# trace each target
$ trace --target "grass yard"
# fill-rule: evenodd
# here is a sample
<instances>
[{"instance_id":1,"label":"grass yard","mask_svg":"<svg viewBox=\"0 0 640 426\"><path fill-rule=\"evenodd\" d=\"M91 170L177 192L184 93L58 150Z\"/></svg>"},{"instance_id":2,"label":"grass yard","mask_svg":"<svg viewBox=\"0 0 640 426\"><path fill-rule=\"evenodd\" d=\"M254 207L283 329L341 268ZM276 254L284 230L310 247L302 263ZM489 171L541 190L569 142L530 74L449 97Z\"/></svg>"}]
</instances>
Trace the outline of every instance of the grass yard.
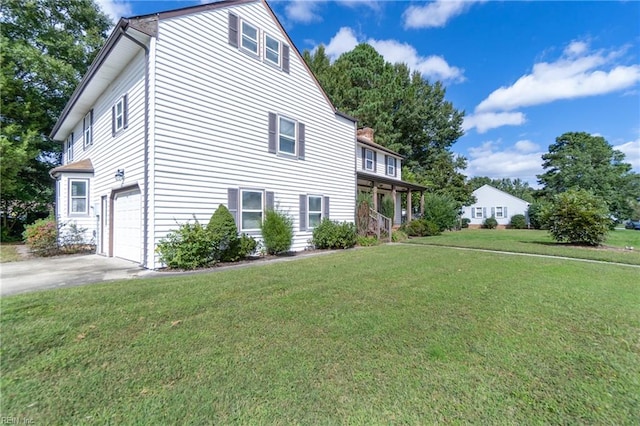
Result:
<instances>
[{"instance_id":1,"label":"grass yard","mask_svg":"<svg viewBox=\"0 0 640 426\"><path fill-rule=\"evenodd\" d=\"M608 238L603 247L583 247L555 242L547 231L502 229L498 230L478 229L465 229L461 231L446 232L438 236L418 238L413 238L408 242L420 244L461 247L547 255L586 259L640 265L640 231L619 229L610 232ZM625 250L625 247L633 247L635 250Z\"/></svg>"},{"instance_id":2,"label":"grass yard","mask_svg":"<svg viewBox=\"0 0 640 426\"><path fill-rule=\"evenodd\" d=\"M16 246L12 244L0 244L0 263L12 262L17 261L21 259L21 257L17 250Z\"/></svg>"},{"instance_id":3,"label":"grass yard","mask_svg":"<svg viewBox=\"0 0 640 426\"><path fill-rule=\"evenodd\" d=\"M638 424L640 420L640 287L637 268L456 250L431 246L385 245L269 265L214 273L129 281L56 290L2 298L1 416L33 419L34 424L225 424L229 423L272 424L427 424L438 422L491 424L572 423Z\"/></svg>"}]
</instances>

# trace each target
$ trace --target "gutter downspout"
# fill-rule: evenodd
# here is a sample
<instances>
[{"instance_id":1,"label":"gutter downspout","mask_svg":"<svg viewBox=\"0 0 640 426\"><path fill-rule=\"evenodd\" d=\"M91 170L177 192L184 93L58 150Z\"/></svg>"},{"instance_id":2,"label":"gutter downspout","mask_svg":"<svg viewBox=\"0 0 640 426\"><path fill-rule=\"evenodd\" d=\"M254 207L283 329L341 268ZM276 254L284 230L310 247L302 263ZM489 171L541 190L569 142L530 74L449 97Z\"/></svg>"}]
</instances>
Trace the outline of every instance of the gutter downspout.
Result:
<instances>
[{"instance_id":1,"label":"gutter downspout","mask_svg":"<svg viewBox=\"0 0 640 426\"><path fill-rule=\"evenodd\" d=\"M126 33L126 28L119 27L121 34L128 39L142 48L145 53L145 91L144 114L144 194L143 221L144 225L143 230L143 257L142 266L146 268L148 263L148 226L149 220L148 216L149 180L149 47L143 43Z\"/></svg>"}]
</instances>

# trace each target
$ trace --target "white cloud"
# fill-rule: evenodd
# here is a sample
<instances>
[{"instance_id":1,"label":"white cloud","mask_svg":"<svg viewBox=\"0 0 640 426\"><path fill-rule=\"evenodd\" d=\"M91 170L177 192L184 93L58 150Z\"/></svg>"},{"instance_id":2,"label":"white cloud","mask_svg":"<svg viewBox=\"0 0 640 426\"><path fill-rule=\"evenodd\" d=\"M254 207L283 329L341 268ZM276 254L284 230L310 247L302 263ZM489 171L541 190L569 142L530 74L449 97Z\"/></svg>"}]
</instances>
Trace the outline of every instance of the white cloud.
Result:
<instances>
[{"instance_id":1,"label":"white cloud","mask_svg":"<svg viewBox=\"0 0 640 426\"><path fill-rule=\"evenodd\" d=\"M285 13L288 19L297 22L308 23L322 20L321 16L317 13L320 3L315 1L307 1L298 0L289 2L285 8Z\"/></svg>"},{"instance_id":2,"label":"white cloud","mask_svg":"<svg viewBox=\"0 0 640 426\"><path fill-rule=\"evenodd\" d=\"M610 93L630 88L640 82L640 64L626 66L612 63L622 52L614 51L607 53L603 51L589 52L588 45L584 42L573 41L567 47L563 56L554 62L543 62L534 64L532 73L524 75L517 80L513 85L499 88L493 92L476 107L476 112L484 112L501 110L507 111L522 107L548 103L559 100L599 95Z\"/></svg>"},{"instance_id":3,"label":"white cloud","mask_svg":"<svg viewBox=\"0 0 640 426\"><path fill-rule=\"evenodd\" d=\"M443 27L452 18L465 12L475 3L479 2L479 0L456 1L444 0L439 0L420 6L409 6L403 14L405 28L420 28Z\"/></svg>"},{"instance_id":4,"label":"white cloud","mask_svg":"<svg viewBox=\"0 0 640 426\"><path fill-rule=\"evenodd\" d=\"M540 147L539 145L531 141L527 140L520 140L520 141L515 142L514 147L517 151L525 154L539 151Z\"/></svg>"},{"instance_id":5,"label":"white cloud","mask_svg":"<svg viewBox=\"0 0 640 426\"><path fill-rule=\"evenodd\" d=\"M388 62L395 63L406 63L411 70L420 72L423 76L437 80L448 81L455 81L459 82L464 80L462 69L450 65L440 56L420 56L414 47L406 43L401 43L395 40L381 40L369 39L367 42L375 48Z\"/></svg>"},{"instance_id":6,"label":"white cloud","mask_svg":"<svg viewBox=\"0 0 640 426\"><path fill-rule=\"evenodd\" d=\"M436 80L460 82L464 81L463 70L454 66L449 65L444 58L435 55L429 56L420 56L414 47L406 43L401 43L395 40L381 40L369 39L365 41L377 50L388 62L395 63L406 63L411 70L420 72L423 76ZM333 60L337 59L340 55L351 50L356 47L359 41L353 29L349 27L342 27L329 42L325 49L326 54Z\"/></svg>"},{"instance_id":7,"label":"white cloud","mask_svg":"<svg viewBox=\"0 0 640 426\"><path fill-rule=\"evenodd\" d=\"M640 172L640 137L634 141L630 141L620 145L614 146L613 148L622 152L625 154L625 162L630 163L635 170Z\"/></svg>"},{"instance_id":8,"label":"white cloud","mask_svg":"<svg viewBox=\"0 0 640 426\"><path fill-rule=\"evenodd\" d=\"M127 17L132 15L133 11L132 7L129 1L111 0L96 0L96 3L105 14L115 23L122 17Z\"/></svg>"},{"instance_id":9,"label":"white cloud","mask_svg":"<svg viewBox=\"0 0 640 426\"><path fill-rule=\"evenodd\" d=\"M525 114L521 112L485 112L481 113L476 113L465 116L462 127L466 131L475 128L478 133L484 133L489 130L507 125L513 125L515 126L524 124L526 120Z\"/></svg>"},{"instance_id":10,"label":"white cloud","mask_svg":"<svg viewBox=\"0 0 640 426\"><path fill-rule=\"evenodd\" d=\"M530 141L519 141L513 146L502 148L502 143L499 139L498 141L488 141L477 147L468 148L468 167L466 172L470 176L487 176L491 178L519 178L527 182L533 187L537 187L537 180L536 175L543 173L541 156L544 153L538 150L523 152L524 147L526 151L538 145Z\"/></svg>"},{"instance_id":11,"label":"white cloud","mask_svg":"<svg viewBox=\"0 0 640 426\"><path fill-rule=\"evenodd\" d=\"M358 41L352 29L348 27L342 27L330 41L326 47L325 52L330 58L334 60L342 54L351 50L357 46Z\"/></svg>"}]
</instances>

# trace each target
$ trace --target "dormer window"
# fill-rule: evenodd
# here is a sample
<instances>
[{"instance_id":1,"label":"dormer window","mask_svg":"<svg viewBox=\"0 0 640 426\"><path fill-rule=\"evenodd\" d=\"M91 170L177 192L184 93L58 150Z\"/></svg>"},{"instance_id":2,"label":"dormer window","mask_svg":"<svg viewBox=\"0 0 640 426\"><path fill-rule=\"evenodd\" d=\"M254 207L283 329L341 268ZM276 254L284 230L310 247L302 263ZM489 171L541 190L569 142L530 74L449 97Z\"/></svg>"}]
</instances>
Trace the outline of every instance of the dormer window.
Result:
<instances>
[{"instance_id":1,"label":"dormer window","mask_svg":"<svg viewBox=\"0 0 640 426\"><path fill-rule=\"evenodd\" d=\"M246 50L258 56L258 32L257 28L251 25L244 21L242 21L241 24L241 47Z\"/></svg>"}]
</instances>

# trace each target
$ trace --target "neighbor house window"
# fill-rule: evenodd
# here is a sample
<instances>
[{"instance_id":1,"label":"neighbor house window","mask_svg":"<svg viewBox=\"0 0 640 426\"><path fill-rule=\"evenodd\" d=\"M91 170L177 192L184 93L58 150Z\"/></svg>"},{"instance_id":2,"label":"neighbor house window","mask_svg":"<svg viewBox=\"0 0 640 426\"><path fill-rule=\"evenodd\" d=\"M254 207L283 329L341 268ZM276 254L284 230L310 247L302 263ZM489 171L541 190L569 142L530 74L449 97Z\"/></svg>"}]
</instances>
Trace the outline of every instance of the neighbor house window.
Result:
<instances>
[{"instance_id":1,"label":"neighbor house window","mask_svg":"<svg viewBox=\"0 0 640 426\"><path fill-rule=\"evenodd\" d=\"M128 122L128 98L126 94L118 99L112 108L112 131L113 137L122 130L127 128Z\"/></svg>"},{"instance_id":2,"label":"neighbor house window","mask_svg":"<svg viewBox=\"0 0 640 426\"><path fill-rule=\"evenodd\" d=\"M84 147L85 149L89 146L93 144L93 109L83 118L83 125Z\"/></svg>"},{"instance_id":3,"label":"neighbor house window","mask_svg":"<svg viewBox=\"0 0 640 426\"><path fill-rule=\"evenodd\" d=\"M69 203L70 205L69 210L71 214L88 214L88 180L69 180Z\"/></svg>"},{"instance_id":4,"label":"neighbor house window","mask_svg":"<svg viewBox=\"0 0 640 426\"><path fill-rule=\"evenodd\" d=\"M241 24L241 47L257 55L258 53L258 32L257 28L243 21Z\"/></svg>"},{"instance_id":5,"label":"neighbor house window","mask_svg":"<svg viewBox=\"0 0 640 426\"><path fill-rule=\"evenodd\" d=\"M475 217L478 218L483 218L483 208L481 207L475 207Z\"/></svg>"},{"instance_id":6,"label":"neighbor house window","mask_svg":"<svg viewBox=\"0 0 640 426\"><path fill-rule=\"evenodd\" d=\"M386 156L386 174L390 176L396 176L396 158L390 156Z\"/></svg>"},{"instance_id":7,"label":"neighbor house window","mask_svg":"<svg viewBox=\"0 0 640 426\"><path fill-rule=\"evenodd\" d=\"M498 218L504 218L504 216L503 207L495 207L495 217Z\"/></svg>"},{"instance_id":8,"label":"neighbor house window","mask_svg":"<svg viewBox=\"0 0 640 426\"><path fill-rule=\"evenodd\" d=\"M263 216L263 191L241 190L241 229L244 231L255 231L260 230Z\"/></svg>"},{"instance_id":9,"label":"neighbor house window","mask_svg":"<svg viewBox=\"0 0 640 426\"><path fill-rule=\"evenodd\" d=\"M73 151L74 133L72 132L68 137L65 142L65 146L66 162L68 164L72 162L73 162Z\"/></svg>"},{"instance_id":10,"label":"neighbor house window","mask_svg":"<svg viewBox=\"0 0 640 426\"><path fill-rule=\"evenodd\" d=\"M365 170L374 171L375 169L375 155L374 151L367 149L365 149L364 154L365 159L364 162L364 166Z\"/></svg>"},{"instance_id":11,"label":"neighbor house window","mask_svg":"<svg viewBox=\"0 0 640 426\"><path fill-rule=\"evenodd\" d=\"M308 198L308 228L311 229L316 227L320 225L322 218L322 196L313 196L309 195Z\"/></svg>"},{"instance_id":12,"label":"neighbor house window","mask_svg":"<svg viewBox=\"0 0 640 426\"><path fill-rule=\"evenodd\" d=\"M283 117L279 117L279 139L278 150L279 152L294 155L296 154L296 122L292 120L287 119Z\"/></svg>"},{"instance_id":13,"label":"neighbor house window","mask_svg":"<svg viewBox=\"0 0 640 426\"><path fill-rule=\"evenodd\" d=\"M280 66L280 42L276 39L268 35L265 35L265 60L277 66Z\"/></svg>"}]
</instances>

